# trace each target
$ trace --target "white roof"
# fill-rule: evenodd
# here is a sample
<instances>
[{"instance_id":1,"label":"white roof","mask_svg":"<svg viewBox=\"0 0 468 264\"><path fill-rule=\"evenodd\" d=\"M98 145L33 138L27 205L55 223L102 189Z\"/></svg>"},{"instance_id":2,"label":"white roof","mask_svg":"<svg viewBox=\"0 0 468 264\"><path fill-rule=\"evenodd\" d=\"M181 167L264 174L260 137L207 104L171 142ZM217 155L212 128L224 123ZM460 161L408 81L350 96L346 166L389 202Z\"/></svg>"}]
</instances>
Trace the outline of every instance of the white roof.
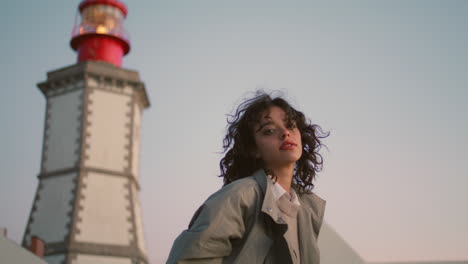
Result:
<instances>
[{"instance_id":1,"label":"white roof","mask_svg":"<svg viewBox=\"0 0 468 264\"><path fill-rule=\"evenodd\" d=\"M0 234L0 263L10 263L33 264L47 264L47 262L32 253L26 249L25 249L7 238L2 234Z\"/></svg>"},{"instance_id":2,"label":"white roof","mask_svg":"<svg viewBox=\"0 0 468 264\"><path fill-rule=\"evenodd\" d=\"M365 264L365 262L353 248L332 228L324 221L320 232L318 240L318 244L320 251L320 256L321 264Z\"/></svg>"},{"instance_id":3,"label":"white roof","mask_svg":"<svg viewBox=\"0 0 468 264\"><path fill-rule=\"evenodd\" d=\"M332 228L325 222L324 222L321 229L318 241L320 252L321 260L321 264L371 264L364 261L354 249ZM377 262L372 264L468 264L468 261L415 261L407 262L401 261L403 262Z\"/></svg>"}]
</instances>

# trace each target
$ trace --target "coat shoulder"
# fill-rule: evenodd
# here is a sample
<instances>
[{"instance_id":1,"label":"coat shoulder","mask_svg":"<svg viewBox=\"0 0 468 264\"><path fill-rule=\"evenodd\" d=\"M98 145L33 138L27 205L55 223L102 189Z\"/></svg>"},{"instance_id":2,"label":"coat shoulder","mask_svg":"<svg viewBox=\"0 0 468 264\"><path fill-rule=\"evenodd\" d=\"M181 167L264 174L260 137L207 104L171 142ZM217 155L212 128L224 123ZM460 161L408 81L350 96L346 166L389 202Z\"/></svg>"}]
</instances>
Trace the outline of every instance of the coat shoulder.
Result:
<instances>
[{"instance_id":1,"label":"coat shoulder","mask_svg":"<svg viewBox=\"0 0 468 264\"><path fill-rule=\"evenodd\" d=\"M247 177L235 181L223 187L209 197L206 202L218 200L243 200L244 202L248 201L252 202L253 200L257 199L260 192L260 188L258 184L253 177Z\"/></svg>"},{"instance_id":2,"label":"coat shoulder","mask_svg":"<svg viewBox=\"0 0 468 264\"><path fill-rule=\"evenodd\" d=\"M309 208L311 208L318 216L323 217L323 215L326 205L326 201L316 194L314 193L307 193L309 194L304 194L300 196L301 201L305 202Z\"/></svg>"},{"instance_id":3,"label":"coat shoulder","mask_svg":"<svg viewBox=\"0 0 468 264\"><path fill-rule=\"evenodd\" d=\"M326 204L326 200L325 200L316 194L315 193L311 193L305 196L308 198L306 198L309 202L310 203L315 207L320 208L324 208Z\"/></svg>"}]
</instances>

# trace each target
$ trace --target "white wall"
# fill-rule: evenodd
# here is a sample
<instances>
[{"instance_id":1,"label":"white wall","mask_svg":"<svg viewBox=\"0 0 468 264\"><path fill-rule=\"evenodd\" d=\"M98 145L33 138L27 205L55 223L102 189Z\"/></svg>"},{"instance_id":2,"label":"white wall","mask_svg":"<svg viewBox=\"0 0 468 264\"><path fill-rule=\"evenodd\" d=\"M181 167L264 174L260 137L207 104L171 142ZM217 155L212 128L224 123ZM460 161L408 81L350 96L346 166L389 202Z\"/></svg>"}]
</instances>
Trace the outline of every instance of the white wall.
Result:
<instances>
[{"instance_id":1,"label":"white wall","mask_svg":"<svg viewBox=\"0 0 468 264\"><path fill-rule=\"evenodd\" d=\"M48 172L72 167L76 166L79 155L79 141L81 134L80 127L81 129L82 95L82 90L75 91L49 98L48 102L45 134L43 168L44 172Z\"/></svg>"},{"instance_id":2,"label":"white wall","mask_svg":"<svg viewBox=\"0 0 468 264\"><path fill-rule=\"evenodd\" d=\"M131 215L129 198L130 196L128 185L129 180L123 177L109 175L100 173L88 172L82 179L83 185L79 203L78 220L76 224L79 231L76 235L75 239L79 242L101 243L115 245L129 245L134 238L131 232L132 225L130 220Z\"/></svg>"},{"instance_id":3,"label":"white wall","mask_svg":"<svg viewBox=\"0 0 468 264\"><path fill-rule=\"evenodd\" d=\"M72 210L73 192L76 184L75 183L76 173L70 173L65 175L57 177L52 177L44 179L40 182L39 191L39 197L35 204L35 211L33 208L32 216L32 220L30 224L30 232L26 237L26 241L29 246L31 236L37 236L48 243L53 242L63 242L68 232L68 225L70 222L70 214Z\"/></svg>"},{"instance_id":4,"label":"white wall","mask_svg":"<svg viewBox=\"0 0 468 264\"><path fill-rule=\"evenodd\" d=\"M88 96L88 128L85 132L87 136L86 141L87 148L85 152L85 166L115 171L123 172L128 168L129 162L129 155L131 111L131 97L127 95L109 92L97 89L92 89Z\"/></svg>"}]
</instances>

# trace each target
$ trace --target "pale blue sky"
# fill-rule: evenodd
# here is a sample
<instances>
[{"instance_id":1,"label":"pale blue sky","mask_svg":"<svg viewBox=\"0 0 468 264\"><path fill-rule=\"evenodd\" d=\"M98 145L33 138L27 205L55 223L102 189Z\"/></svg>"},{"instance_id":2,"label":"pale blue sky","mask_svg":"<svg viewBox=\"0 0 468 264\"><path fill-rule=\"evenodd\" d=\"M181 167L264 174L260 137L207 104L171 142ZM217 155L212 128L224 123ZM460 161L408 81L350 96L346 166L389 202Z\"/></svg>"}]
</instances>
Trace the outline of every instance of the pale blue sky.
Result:
<instances>
[{"instance_id":1,"label":"pale blue sky","mask_svg":"<svg viewBox=\"0 0 468 264\"><path fill-rule=\"evenodd\" d=\"M288 99L314 121L332 132L326 142L330 151L325 153L325 167L316 184L316 191L328 201L326 219L367 261L468 259L468 138L468 73L468 32L468 1L329 1L219 1L211 0L189 1L125 1L129 8L126 26L132 38L132 50L123 63L123 67L138 70L147 88L152 105L144 114L141 156L141 195L147 246L154 264L166 258L173 240L187 224L195 209L222 184L217 176L219 156L225 125L225 117L246 93L260 87L269 90L279 89L285 91ZM46 79L46 72L75 63L76 55L68 45L79 0L19 1L2 2L0 21L3 26L1 49L3 53L0 71L3 88L0 105L1 138L0 165L2 169L0 180L0 226L8 227L10 236L19 242L23 234L36 187L40 161L45 105L45 99L34 84Z\"/></svg>"}]
</instances>

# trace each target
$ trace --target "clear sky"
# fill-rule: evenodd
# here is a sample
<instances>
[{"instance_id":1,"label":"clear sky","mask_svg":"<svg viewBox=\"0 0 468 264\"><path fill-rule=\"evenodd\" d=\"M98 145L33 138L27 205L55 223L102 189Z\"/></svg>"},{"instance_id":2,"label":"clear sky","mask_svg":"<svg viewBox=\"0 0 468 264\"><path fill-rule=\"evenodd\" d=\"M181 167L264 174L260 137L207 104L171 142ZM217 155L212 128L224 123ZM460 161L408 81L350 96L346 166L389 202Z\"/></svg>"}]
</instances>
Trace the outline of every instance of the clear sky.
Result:
<instances>
[{"instance_id":1,"label":"clear sky","mask_svg":"<svg viewBox=\"0 0 468 264\"><path fill-rule=\"evenodd\" d=\"M129 14L125 24L132 37L132 50L123 63L125 68L138 70L147 88L152 105L144 114L142 130L141 167L141 196L147 245L152 263L161 263L166 257L173 240L187 225L194 210L223 183L217 176L226 116L247 93L259 88L284 91L289 100L315 122L332 133L326 141L325 166L316 183L316 192L327 200L326 220L367 261L468 259L468 90L468 1L317 1L244 0L232 1L204 0L190 1L128 0ZM76 63L76 55L68 46L79 0L3 1L0 13L2 28L0 77L2 81L0 108L0 168L0 225L8 228L10 237L19 242L23 234L37 184L45 113L45 100L35 84L46 79L46 72Z\"/></svg>"}]
</instances>

